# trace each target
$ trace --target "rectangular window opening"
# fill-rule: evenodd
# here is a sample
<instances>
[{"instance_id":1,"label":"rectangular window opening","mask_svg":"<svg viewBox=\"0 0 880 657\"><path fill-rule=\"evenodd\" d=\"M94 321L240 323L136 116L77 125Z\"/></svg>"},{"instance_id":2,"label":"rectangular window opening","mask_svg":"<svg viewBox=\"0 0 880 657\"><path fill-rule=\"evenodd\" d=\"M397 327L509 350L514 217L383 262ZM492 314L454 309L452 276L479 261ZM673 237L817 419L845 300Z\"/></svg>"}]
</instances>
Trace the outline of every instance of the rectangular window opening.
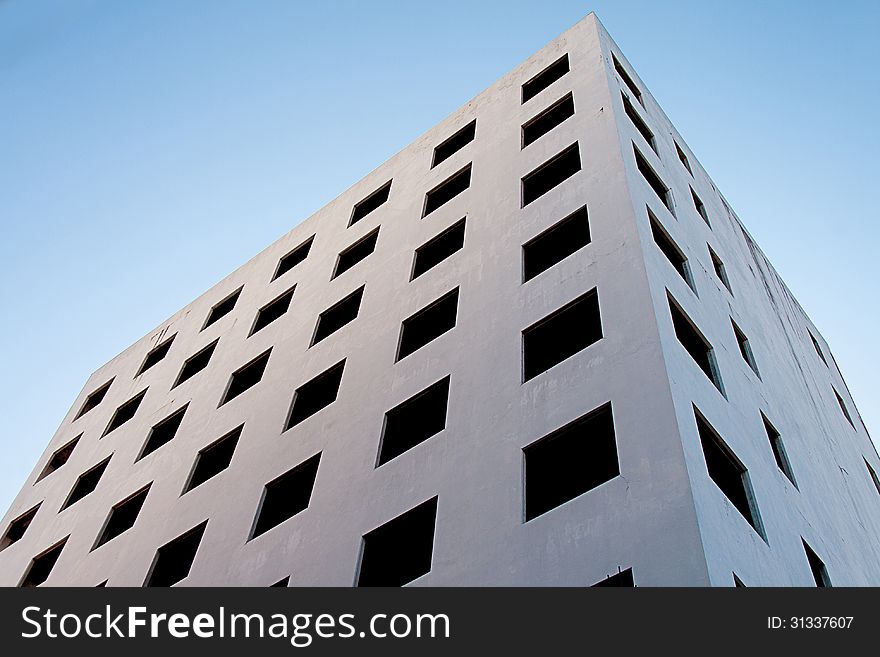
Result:
<instances>
[{"instance_id":1,"label":"rectangular window opening","mask_svg":"<svg viewBox=\"0 0 880 657\"><path fill-rule=\"evenodd\" d=\"M12 520L8 526L0 541L0 551L15 543L21 539L32 522L38 511L42 503L42 501L29 510Z\"/></svg>"},{"instance_id":2,"label":"rectangular window opening","mask_svg":"<svg viewBox=\"0 0 880 657\"><path fill-rule=\"evenodd\" d=\"M626 114L635 127L655 153L658 153L655 137L647 124L639 114L625 93L621 92L621 96Z\"/></svg>"},{"instance_id":3,"label":"rectangular window opening","mask_svg":"<svg viewBox=\"0 0 880 657\"><path fill-rule=\"evenodd\" d=\"M100 404L103 400L114 379L111 379L88 395L85 401L77 414L74 418L74 420L78 419Z\"/></svg>"},{"instance_id":4,"label":"rectangular window opening","mask_svg":"<svg viewBox=\"0 0 880 657\"><path fill-rule=\"evenodd\" d=\"M336 278L356 265L374 252L377 242L379 231L378 227L365 236L341 252L338 257L331 280Z\"/></svg>"},{"instance_id":5,"label":"rectangular window opening","mask_svg":"<svg viewBox=\"0 0 880 657\"><path fill-rule=\"evenodd\" d=\"M732 294L732 290L724 263L711 247L712 246L707 245L715 274L727 290Z\"/></svg>"},{"instance_id":6,"label":"rectangular window opening","mask_svg":"<svg viewBox=\"0 0 880 657\"><path fill-rule=\"evenodd\" d=\"M79 476L65 501L59 511L62 511L82 499L95 490L109 462L111 457L105 459Z\"/></svg>"},{"instance_id":7,"label":"rectangular window opening","mask_svg":"<svg viewBox=\"0 0 880 657\"><path fill-rule=\"evenodd\" d=\"M568 73L570 69L568 54L564 55L552 63L536 75L522 85L522 103L526 102L532 98Z\"/></svg>"},{"instance_id":8,"label":"rectangular window opening","mask_svg":"<svg viewBox=\"0 0 880 657\"><path fill-rule=\"evenodd\" d=\"M575 109L572 92L568 94L521 126L521 145L523 149L543 136L575 114Z\"/></svg>"},{"instance_id":9,"label":"rectangular window opening","mask_svg":"<svg viewBox=\"0 0 880 657\"><path fill-rule=\"evenodd\" d=\"M151 368L166 357L177 334L175 334L149 351L144 360L136 375L139 376Z\"/></svg>"},{"instance_id":10,"label":"rectangular window opening","mask_svg":"<svg viewBox=\"0 0 880 657\"><path fill-rule=\"evenodd\" d=\"M73 451L83 434L80 434L74 438L53 453L46 465L37 478L35 483L41 480L60 468L67 463Z\"/></svg>"},{"instance_id":11,"label":"rectangular window opening","mask_svg":"<svg viewBox=\"0 0 880 657\"><path fill-rule=\"evenodd\" d=\"M402 322L397 354L395 363L416 351L455 327L457 319L457 312L459 288L455 288Z\"/></svg>"},{"instance_id":12,"label":"rectangular window opening","mask_svg":"<svg viewBox=\"0 0 880 657\"><path fill-rule=\"evenodd\" d=\"M567 359L596 342L603 337L598 297L596 287L588 292L545 317L526 329L522 331L523 351L523 382L528 381Z\"/></svg>"},{"instance_id":13,"label":"rectangular window opening","mask_svg":"<svg viewBox=\"0 0 880 657\"><path fill-rule=\"evenodd\" d=\"M271 280L275 280L291 270L307 258L313 243L315 235L313 235L282 257L281 257Z\"/></svg>"},{"instance_id":14,"label":"rectangular window opening","mask_svg":"<svg viewBox=\"0 0 880 657\"><path fill-rule=\"evenodd\" d=\"M867 459L863 457L864 462L870 477L878 494L880 494L880 479L874 469L867 460Z\"/></svg>"},{"instance_id":15,"label":"rectangular window opening","mask_svg":"<svg viewBox=\"0 0 880 657\"><path fill-rule=\"evenodd\" d=\"M403 402L386 413L376 468L420 444L445 429L449 391L450 377L448 376Z\"/></svg>"},{"instance_id":16,"label":"rectangular window opening","mask_svg":"<svg viewBox=\"0 0 880 657\"><path fill-rule=\"evenodd\" d=\"M855 429L855 426L849 411L843 399L836 389L832 387L832 391L833 391L843 415L852 428Z\"/></svg>"},{"instance_id":17,"label":"rectangular window opening","mask_svg":"<svg viewBox=\"0 0 880 657\"><path fill-rule=\"evenodd\" d=\"M808 333L815 350L824 364L828 367L828 364L824 354L817 340L813 334L808 329Z\"/></svg>"},{"instance_id":18,"label":"rectangular window opening","mask_svg":"<svg viewBox=\"0 0 880 657\"><path fill-rule=\"evenodd\" d=\"M697 292L688 261L680 249L671 238L666 230L650 209L647 209L653 238L658 247L673 267L695 293Z\"/></svg>"},{"instance_id":19,"label":"rectangular window opening","mask_svg":"<svg viewBox=\"0 0 880 657\"><path fill-rule=\"evenodd\" d=\"M145 389L139 393L116 409L101 437L103 437L124 424L133 418L143 399L148 389Z\"/></svg>"},{"instance_id":20,"label":"rectangular window opening","mask_svg":"<svg viewBox=\"0 0 880 657\"><path fill-rule=\"evenodd\" d=\"M676 336L681 344L722 395L725 394L722 381L715 357L713 348L683 311L675 300L667 293L669 307Z\"/></svg>"},{"instance_id":21,"label":"rectangular window opening","mask_svg":"<svg viewBox=\"0 0 880 657\"><path fill-rule=\"evenodd\" d=\"M523 283L527 282L575 253L586 245L590 243L591 239L587 208L583 206L523 245L522 249L523 257Z\"/></svg>"},{"instance_id":22,"label":"rectangular window opening","mask_svg":"<svg viewBox=\"0 0 880 657\"><path fill-rule=\"evenodd\" d=\"M708 214L704 204L700 198L692 188L690 188L691 193L695 209L707 225L711 228L711 224L709 220Z\"/></svg>"},{"instance_id":23,"label":"rectangular window opening","mask_svg":"<svg viewBox=\"0 0 880 657\"><path fill-rule=\"evenodd\" d=\"M191 474L185 486L182 494L187 492L204 483L229 467L244 426L241 425L201 450L197 455Z\"/></svg>"},{"instance_id":24,"label":"rectangular window opening","mask_svg":"<svg viewBox=\"0 0 880 657\"><path fill-rule=\"evenodd\" d=\"M112 507L104 526L92 550L97 548L122 534L134 525L148 494L151 484L149 484Z\"/></svg>"},{"instance_id":25,"label":"rectangular window opening","mask_svg":"<svg viewBox=\"0 0 880 657\"><path fill-rule=\"evenodd\" d=\"M152 566L144 583L144 587L169 587L185 579L189 574L194 561L207 524L207 520L159 548L156 553Z\"/></svg>"},{"instance_id":26,"label":"rectangular window opening","mask_svg":"<svg viewBox=\"0 0 880 657\"><path fill-rule=\"evenodd\" d=\"M686 169L691 176L693 176L693 172L690 165L689 161L686 155L682 149L677 142L674 142L679 159L682 164Z\"/></svg>"},{"instance_id":27,"label":"rectangular window opening","mask_svg":"<svg viewBox=\"0 0 880 657\"><path fill-rule=\"evenodd\" d=\"M426 193L422 217L423 218L435 211L469 188L471 181L471 177L472 163L468 163L464 168L457 172L428 192Z\"/></svg>"},{"instance_id":28,"label":"rectangular window opening","mask_svg":"<svg viewBox=\"0 0 880 657\"><path fill-rule=\"evenodd\" d=\"M612 52L612 59L614 67L619 76L636 98L640 104L644 106L642 94L635 82L614 54Z\"/></svg>"},{"instance_id":29,"label":"rectangular window opening","mask_svg":"<svg viewBox=\"0 0 880 657\"><path fill-rule=\"evenodd\" d=\"M802 543L816 587L823 588L828 588L832 587L831 581L825 564L806 542L802 538Z\"/></svg>"},{"instance_id":30,"label":"rectangular window opening","mask_svg":"<svg viewBox=\"0 0 880 657\"><path fill-rule=\"evenodd\" d=\"M431 168L435 167L447 159L475 139L476 118L467 125L445 140L434 149Z\"/></svg>"},{"instance_id":31,"label":"rectangular window opening","mask_svg":"<svg viewBox=\"0 0 880 657\"><path fill-rule=\"evenodd\" d=\"M212 307L201 330L204 330L231 312L234 308L243 290L243 285L237 289Z\"/></svg>"},{"instance_id":32,"label":"rectangular window opening","mask_svg":"<svg viewBox=\"0 0 880 657\"><path fill-rule=\"evenodd\" d=\"M63 550L69 537L68 536L32 559L19 587L26 588L35 587L42 584L47 580Z\"/></svg>"},{"instance_id":33,"label":"rectangular window opening","mask_svg":"<svg viewBox=\"0 0 880 657\"><path fill-rule=\"evenodd\" d=\"M285 431L295 426L318 412L336 400L341 382L345 363L345 359L296 389L284 429Z\"/></svg>"},{"instance_id":34,"label":"rectangular window opening","mask_svg":"<svg viewBox=\"0 0 880 657\"><path fill-rule=\"evenodd\" d=\"M798 488L781 436L775 428L762 412L761 416L764 426L774 458L779 469L796 488Z\"/></svg>"},{"instance_id":35,"label":"rectangular window opening","mask_svg":"<svg viewBox=\"0 0 880 657\"><path fill-rule=\"evenodd\" d=\"M141 451L141 452L135 460L136 462L157 450L172 440L175 436L181 424L189 404L185 405L152 427Z\"/></svg>"},{"instance_id":36,"label":"rectangular window opening","mask_svg":"<svg viewBox=\"0 0 880 657\"><path fill-rule=\"evenodd\" d=\"M731 317L731 323L739 348L742 357L756 376L760 379L761 377L749 340L736 323L735 323Z\"/></svg>"},{"instance_id":37,"label":"rectangular window opening","mask_svg":"<svg viewBox=\"0 0 880 657\"><path fill-rule=\"evenodd\" d=\"M277 526L308 508L322 453L318 453L265 485L261 502L258 509L254 523L254 527L249 540L253 539Z\"/></svg>"},{"instance_id":38,"label":"rectangular window opening","mask_svg":"<svg viewBox=\"0 0 880 657\"><path fill-rule=\"evenodd\" d=\"M174 388L188 380L206 368L208 365L219 340L218 339L207 345L198 352L187 359L184 363L172 387Z\"/></svg>"},{"instance_id":39,"label":"rectangular window opening","mask_svg":"<svg viewBox=\"0 0 880 657\"><path fill-rule=\"evenodd\" d=\"M579 152L579 146L576 142L571 145L525 176L521 179L522 197L522 207L526 206L550 191L581 170L581 162Z\"/></svg>"},{"instance_id":40,"label":"rectangular window opening","mask_svg":"<svg viewBox=\"0 0 880 657\"><path fill-rule=\"evenodd\" d=\"M295 285L258 310L252 327L248 337L252 336L286 314L289 309L295 289Z\"/></svg>"},{"instance_id":41,"label":"rectangular window opening","mask_svg":"<svg viewBox=\"0 0 880 657\"><path fill-rule=\"evenodd\" d=\"M638 169L654 192L671 214L675 215L671 191L667 185L662 180L635 145L633 144L634 152Z\"/></svg>"},{"instance_id":42,"label":"rectangular window opening","mask_svg":"<svg viewBox=\"0 0 880 657\"><path fill-rule=\"evenodd\" d=\"M349 224L349 227L362 219L382 205L388 200L392 182L390 179L389 181L354 206Z\"/></svg>"},{"instance_id":43,"label":"rectangular window opening","mask_svg":"<svg viewBox=\"0 0 880 657\"><path fill-rule=\"evenodd\" d=\"M620 472L611 403L607 403L532 443L523 449L525 473L525 521L527 522L580 496L618 476Z\"/></svg>"},{"instance_id":44,"label":"rectangular window opening","mask_svg":"<svg viewBox=\"0 0 880 657\"><path fill-rule=\"evenodd\" d=\"M267 366L271 353L272 349L270 348L231 374L230 380L218 406L221 406L232 400L260 382Z\"/></svg>"},{"instance_id":45,"label":"rectangular window opening","mask_svg":"<svg viewBox=\"0 0 880 657\"><path fill-rule=\"evenodd\" d=\"M766 543L766 537L747 470L720 436L696 408L694 408L695 417L702 449L705 459L709 476L725 496Z\"/></svg>"},{"instance_id":46,"label":"rectangular window opening","mask_svg":"<svg viewBox=\"0 0 880 657\"><path fill-rule=\"evenodd\" d=\"M463 218L421 246L416 249L412 271L411 280L415 279L458 251L463 248L464 242L466 220Z\"/></svg>"},{"instance_id":47,"label":"rectangular window opening","mask_svg":"<svg viewBox=\"0 0 880 657\"><path fill-rule=\"evenodd\" d=\"M342 328L357 318L365 287L361 287L321 313L318 318L310 346L313 346Z\"/></svg>"},{"instance_id":48,"label":"rectangular window opening","mask_svg":"<svg viewBox=\"0 0 880 657\"><path fill-rule=\"evenodd\" d=\"M432 563L434 534L438 499L434 497L363 535L361 560L357 581L358 587L373 587L377 586L394 587L403 586L430 572Z\"/></svg>"}]
</instances>

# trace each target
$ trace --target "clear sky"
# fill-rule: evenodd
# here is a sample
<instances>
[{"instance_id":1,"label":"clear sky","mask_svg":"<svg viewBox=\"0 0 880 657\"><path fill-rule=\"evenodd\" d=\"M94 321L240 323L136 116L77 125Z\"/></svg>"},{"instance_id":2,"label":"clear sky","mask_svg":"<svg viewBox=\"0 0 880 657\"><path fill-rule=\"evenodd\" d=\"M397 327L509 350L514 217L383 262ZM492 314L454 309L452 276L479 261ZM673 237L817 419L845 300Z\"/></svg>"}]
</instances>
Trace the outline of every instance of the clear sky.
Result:
<instances>
[{"instance_id":1,"label":"clear sky","mask_svg":"<svg viewBox=\"0 0 880 657\"><path fill-rule=\"evenodd\" d=\"M0 339L0 516L7 508L52 436L89 374L594 9L831 345L869 429L880 432L878 249L880 238L878 208L879 2L744 1L732 2L445 0L441 2L343 1L222 1L0 0L0 275L3 293Z\"/></svg>"}]
</instances>

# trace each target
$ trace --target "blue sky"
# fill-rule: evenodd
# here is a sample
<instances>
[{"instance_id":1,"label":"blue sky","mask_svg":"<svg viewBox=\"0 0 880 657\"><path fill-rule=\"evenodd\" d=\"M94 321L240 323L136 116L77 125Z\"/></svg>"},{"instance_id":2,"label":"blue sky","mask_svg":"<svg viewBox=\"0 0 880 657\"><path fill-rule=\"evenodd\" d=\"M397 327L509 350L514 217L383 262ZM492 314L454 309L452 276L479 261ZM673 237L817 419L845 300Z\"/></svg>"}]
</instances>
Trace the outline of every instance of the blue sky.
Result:
<instances>
[{"instance_id":1,"label":"blue sky","mask_svg":"<svg viewBox=\"0 0 880 657\"><path fill-rule=\"evenodd\" d=\"M559 1L329 2L220 1L0 0L0 275L3 281L3 320L0 324L0 515L8 507L90 373L594 9L829 342L870 430L880 428L880 388L875 381L878 362L878 268L877 127L880 2L751 2Z\"/></svg>"}]
</instances>

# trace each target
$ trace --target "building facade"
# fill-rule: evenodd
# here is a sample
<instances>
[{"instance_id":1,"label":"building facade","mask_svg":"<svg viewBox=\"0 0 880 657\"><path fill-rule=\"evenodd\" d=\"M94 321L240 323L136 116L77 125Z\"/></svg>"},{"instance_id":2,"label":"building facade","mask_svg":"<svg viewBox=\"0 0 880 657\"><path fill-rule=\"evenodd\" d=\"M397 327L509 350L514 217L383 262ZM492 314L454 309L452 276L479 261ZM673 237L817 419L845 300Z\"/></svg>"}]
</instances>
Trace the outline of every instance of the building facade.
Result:
<instances>
[{"instance_id":1,"label":"building facade","mask_svg":"<svg viewBox=\"0 0 880 657\"><path fill-rule=\"evenodd\" d=\"M89 379L0 526L0 585L109 586L595 585L796 586L880 585L880 460L827 345L600 23L590 15L96 372Z\"/></svg>"}]
</instances>

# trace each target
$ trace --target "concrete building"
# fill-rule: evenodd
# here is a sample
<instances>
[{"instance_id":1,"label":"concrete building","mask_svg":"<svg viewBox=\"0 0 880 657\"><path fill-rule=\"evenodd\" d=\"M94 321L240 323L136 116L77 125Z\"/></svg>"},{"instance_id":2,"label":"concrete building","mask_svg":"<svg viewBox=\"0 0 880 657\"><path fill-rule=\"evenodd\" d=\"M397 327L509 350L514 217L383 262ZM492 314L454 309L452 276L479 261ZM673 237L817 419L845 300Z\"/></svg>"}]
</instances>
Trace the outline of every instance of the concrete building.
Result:
<instances>
[{"instance_id":1,"label":"concrete building","mask_svg":"<svg viewBox=\"0 0 880 657\"><path fill-rule=\"evenodd\" d=\"M604 28L591 14L91 376L1 524L0 585L188 585L608 585L787 586L880 585L880 460L827 345Z\"/></svg>"}]
</instances>

